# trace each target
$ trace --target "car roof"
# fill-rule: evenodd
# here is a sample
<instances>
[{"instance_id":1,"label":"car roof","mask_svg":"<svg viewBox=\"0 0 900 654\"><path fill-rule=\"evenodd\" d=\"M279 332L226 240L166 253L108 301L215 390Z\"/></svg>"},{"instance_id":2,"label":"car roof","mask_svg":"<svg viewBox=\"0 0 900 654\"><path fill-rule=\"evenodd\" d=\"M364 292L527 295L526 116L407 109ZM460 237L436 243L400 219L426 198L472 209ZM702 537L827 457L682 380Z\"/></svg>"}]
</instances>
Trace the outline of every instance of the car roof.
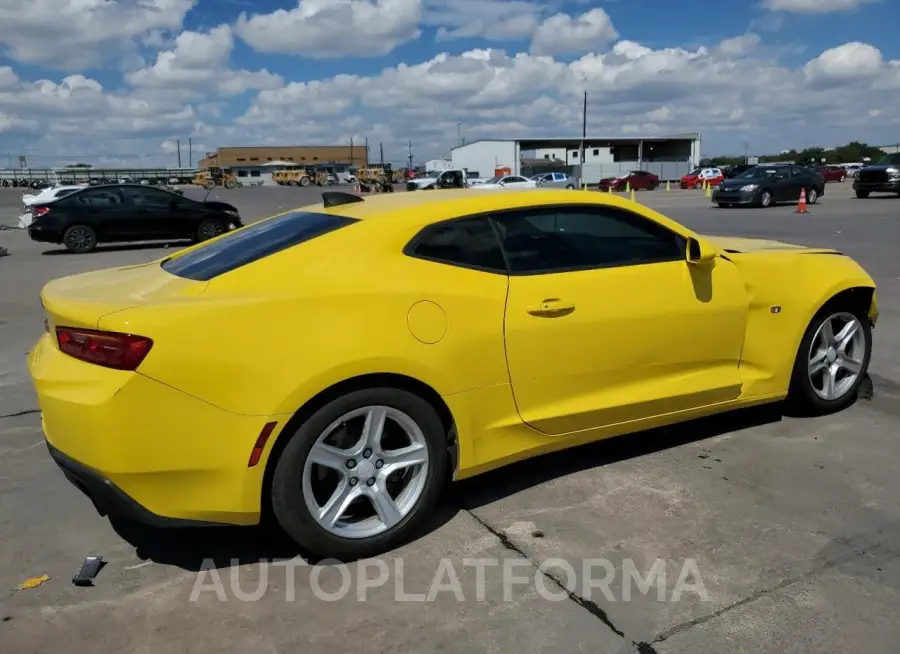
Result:
<instances>
[{"instance_id":1,"label":"car roof","mask_svg":"<svg viewBox=\"0 0 900 654\"><path fill-rule=\"evenodd\" d=\"M414 224L433 223L453 217L471 215L488 212L548 205L575 205L582 204L614 206L636 211L647 211L643 206L636 209L631 201L611 194L561 189L536 188L538 189L505 190L501 192L488 194L472 189L457 189L379 194L365 197L362 202L354 202L326 208L322 202L297 208L293 211L324 213L360 220L369 220L373 219Z\"/></svg>"}]
</instances>

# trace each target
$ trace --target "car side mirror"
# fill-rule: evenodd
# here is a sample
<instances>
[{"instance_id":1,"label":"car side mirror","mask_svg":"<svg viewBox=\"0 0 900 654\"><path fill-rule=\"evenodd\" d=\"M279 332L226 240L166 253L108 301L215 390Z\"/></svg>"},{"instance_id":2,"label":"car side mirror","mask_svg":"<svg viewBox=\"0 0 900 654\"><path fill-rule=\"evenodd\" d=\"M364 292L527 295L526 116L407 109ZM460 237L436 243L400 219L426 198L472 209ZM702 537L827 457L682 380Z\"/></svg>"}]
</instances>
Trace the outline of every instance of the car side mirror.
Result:
<instances>
[{"instance_id":1,"label":"car side mirror","mask_svg":"<svg viewBox=\"0 0 900 654\"><path fill-rule=\"evenodd\" d=\"M686 256L687 262L694 265L706 265L714 261L718 253L717 249L707 241L692 236L688 240Z\"/></svg>"}]
</instances>

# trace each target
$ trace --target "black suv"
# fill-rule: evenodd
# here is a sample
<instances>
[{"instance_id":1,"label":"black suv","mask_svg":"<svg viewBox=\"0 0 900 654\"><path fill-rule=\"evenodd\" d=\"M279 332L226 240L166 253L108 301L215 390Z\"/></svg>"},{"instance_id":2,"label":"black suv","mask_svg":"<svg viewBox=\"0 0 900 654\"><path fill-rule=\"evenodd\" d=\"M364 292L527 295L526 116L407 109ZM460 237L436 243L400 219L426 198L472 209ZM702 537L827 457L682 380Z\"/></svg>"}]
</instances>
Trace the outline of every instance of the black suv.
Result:
<instances>
[{"instance_id":1,"label":"black suv","mask_svg":"<svg viewBox=\"0 0 900 654\"><path fill-rule=\"evenodd\" d=\"M238 210L229 203L193 200L169 191L145 185L131 184L115 184L89 187L57 199L32 207L32 222L28 228L29 235L33 241L62 244L73 253L86 253L94 250L99 243L115 243L145 241L189 239L198 242L215 237L231 229L243 226Z\"/></svg>"},{"instance_id":2,"label":"black suv","mask_svg":"<svg viewBox=\"0 0 900 654\"><path fill-rule=\"evenodd\" d=\"M854 180L853 186L857 198L863 199L868 197L872 193L895 193L900 197L900 153L886 155L874 164L860 169Z\"/></svg>"}]
</instances>

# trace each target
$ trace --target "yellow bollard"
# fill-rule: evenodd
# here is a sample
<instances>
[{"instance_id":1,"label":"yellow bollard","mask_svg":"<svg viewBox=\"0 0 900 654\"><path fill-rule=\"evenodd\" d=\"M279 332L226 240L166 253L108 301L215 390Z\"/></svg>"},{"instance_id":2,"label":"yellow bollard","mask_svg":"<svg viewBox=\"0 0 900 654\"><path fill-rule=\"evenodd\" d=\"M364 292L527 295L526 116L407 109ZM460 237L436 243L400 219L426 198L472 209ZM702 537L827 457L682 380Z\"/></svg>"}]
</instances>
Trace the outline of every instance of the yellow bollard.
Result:
<instances>
[{"instance_id":1,"label":"yellow bollard","mask_svg":"<svg viewBox=\"0 0 900 654\"><path fill-rule=\"evenodd\" d=\"M630 191L630 200L634 202L635 201L636 201L634 188L633 190L632 188Z\"/></svg>"},{"instance_id":2,"label":"yellow bollard","mask_svg":"<svg viewBox=\"0 0 900 654\"><path fill-rule=\"evenodd\" d=\"M626 192L631 192L631 190L630 181L627 181L626 184Z\"/></svg>"},{"instance_id":3,"label":"yellow bollard","mask_svg":"<svg viewBox=\"0 0 900 654\"><path fill-rule=\"evenodd\" d=\"M608 186L608 190L607 192L611 194L613 193L613 189L612 185L610 185Z\"/></svg>"},{"instance_id":4,"label":"yellow bollard","mask_svg":"<svg viewBox=\"0 0 900 654\"><path fill-rule=\"evenodd\" d=\"M666 193L669 193L671 189L670 181L667 181L666 188Z\"/></svg>"},{"instance_id":5,"label":"yellow bollard","mask_svg":"<svg viewBox=\"0 0 900 654\"><path fill-rule=\"evenodd\" d=\"M711 187L709 183L706 184L705 197L710 199L712 195L711 191Z\"/></svg>"}]
</instances>

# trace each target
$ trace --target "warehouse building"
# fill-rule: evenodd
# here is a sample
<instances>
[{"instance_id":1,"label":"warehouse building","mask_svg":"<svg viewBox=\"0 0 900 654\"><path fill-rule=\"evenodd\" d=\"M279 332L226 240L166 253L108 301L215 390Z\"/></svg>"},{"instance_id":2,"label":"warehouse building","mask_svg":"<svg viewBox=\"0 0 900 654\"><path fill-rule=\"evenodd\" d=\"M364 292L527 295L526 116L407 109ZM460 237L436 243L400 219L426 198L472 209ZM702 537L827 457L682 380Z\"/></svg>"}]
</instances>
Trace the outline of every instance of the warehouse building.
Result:
<instances>
[{"instance_id":1,"label":"warehouse building","mask_svg":"<svg viewBox=\"0 0 900 654\"><path fill-rule=\"evenodd\" d=\"M453 166L486 177L494 176L495 172L509 170L510 174L530 176L543 172L565 172L591 185L603 178L617 176L639 168L658 175L661 180L676 180L698 166L700 159L700 134L692 133L663 137L626 138L592 137L529 139L487 139L475 141L455 148L451 151Z\"/></svg>"},{"instance_id":2,"label":"warehouse building","mask_svg":"<svg viewBox=\"0 0 900 654\"><path fill-rule=\"evenodd\" d=\"M308 167L325 169L337 175L348 172L350 168L368 167L368 152L365 145L345 145L319 146L277 146L223 147L201 159L198 164L198 169L208 169L212 167L228 168L232 170L241 182L248 183L273 184L271 176L273 172L286 167Z\"/></svg>"}]
</instances>

